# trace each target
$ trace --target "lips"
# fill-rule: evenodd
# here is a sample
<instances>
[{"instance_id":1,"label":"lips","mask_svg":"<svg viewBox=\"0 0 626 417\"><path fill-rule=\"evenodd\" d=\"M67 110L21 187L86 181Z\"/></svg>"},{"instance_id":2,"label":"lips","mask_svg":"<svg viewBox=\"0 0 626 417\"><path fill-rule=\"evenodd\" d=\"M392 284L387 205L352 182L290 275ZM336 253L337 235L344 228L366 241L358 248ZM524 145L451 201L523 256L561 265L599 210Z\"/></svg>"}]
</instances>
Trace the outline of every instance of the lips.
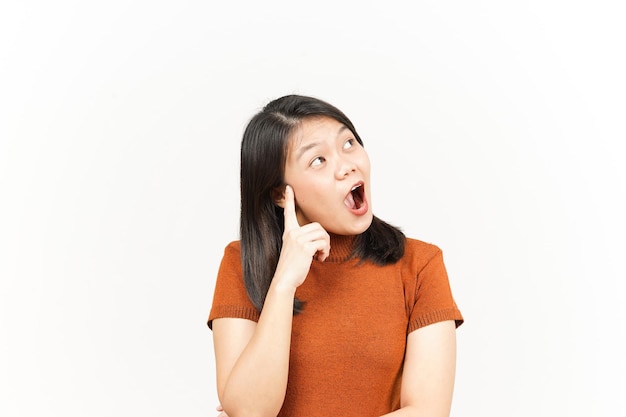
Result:
<instances>
[{"instance_id":1,"label":"lips","mask_svg":"<svg viewBox=\"0 0 626 417\"><path fill-rule=\"evenodd\" d=\"M344 200L344 205L353 213L357 215L362 215L368 212L368 206L367 201L365 196L364 183L360 182L352 186L352 187L346 196Z\"/></svg>"}]
</instances>

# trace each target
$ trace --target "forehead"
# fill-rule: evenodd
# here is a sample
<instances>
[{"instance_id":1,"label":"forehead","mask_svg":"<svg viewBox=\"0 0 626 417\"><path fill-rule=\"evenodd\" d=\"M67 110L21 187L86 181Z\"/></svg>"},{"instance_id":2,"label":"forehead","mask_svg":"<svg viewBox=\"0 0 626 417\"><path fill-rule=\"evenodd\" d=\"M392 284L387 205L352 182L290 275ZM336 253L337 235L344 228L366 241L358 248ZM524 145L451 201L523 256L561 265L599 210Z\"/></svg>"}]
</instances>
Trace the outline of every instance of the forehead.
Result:
<instances>
[{"instance_id":1,"label":"forehead","mask_svg":"<svg viewBox=\"0 0 626 417\"><path fill-rule=\"evenodd\" d=\"M334 140L342 129L346 129L346 126L340 122L330 117L324 116L317 116L304 119L295 127L289 136L288 145L290 151L293 151L311 142L318 142L328 140Z\"/></svg>"}]
</instances>

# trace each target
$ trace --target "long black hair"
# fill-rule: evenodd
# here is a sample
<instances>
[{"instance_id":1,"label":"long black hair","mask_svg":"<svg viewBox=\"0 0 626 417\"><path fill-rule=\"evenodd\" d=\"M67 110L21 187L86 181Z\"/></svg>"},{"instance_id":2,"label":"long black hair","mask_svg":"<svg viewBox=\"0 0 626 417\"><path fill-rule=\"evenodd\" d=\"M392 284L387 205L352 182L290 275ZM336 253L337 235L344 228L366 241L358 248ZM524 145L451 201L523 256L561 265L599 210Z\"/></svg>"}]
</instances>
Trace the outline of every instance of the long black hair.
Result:
<instances>
[{"instance_id":1,"label":"long black hair","mask_svg":"<svg viewBox=\"0 0 626 417\"><path fill-rule=\"evenodd\" d=\"M251 119L245 130L241 144L240 179L241 205L240 230L241 257L244 280L248 295L257 310L261 310L277 265L282 245L282 237L284 229L284 218L283 209L275 204L275 191L284 187L284 171L290 134L303 120L312 117L327 116L343 124L351 131L358 142L364 145L352 123L340 110L328 103L312 97L293 95L288 95L272 101ZM397 262L404 254L405 235L398 229L374 216L371 224L367 230L355 238L352 256L364 261L369 260L377 264L383 265ZM294 300L294 313L300 312L302 305L300 301Z\"/></svg>"}]
</instances>

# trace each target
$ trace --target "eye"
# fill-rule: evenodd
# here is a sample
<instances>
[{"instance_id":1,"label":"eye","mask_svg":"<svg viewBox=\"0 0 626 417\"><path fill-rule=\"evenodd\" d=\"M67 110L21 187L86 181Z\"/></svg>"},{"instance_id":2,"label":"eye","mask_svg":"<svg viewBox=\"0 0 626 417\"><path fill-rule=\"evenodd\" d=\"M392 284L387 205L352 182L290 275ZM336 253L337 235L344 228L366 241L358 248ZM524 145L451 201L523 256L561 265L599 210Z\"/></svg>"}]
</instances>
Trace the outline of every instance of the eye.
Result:
<instances>
[{"instance_id":1,"label":"eye","mask_svg":"<svg viewBox=\"0 0 626 417\"><path fill-rule=\"evenodd\" d=\"M352 148L355 144L356 140L352 138L350 139L349 139L344 143L343 148L345 150Z\"/></svg>"},{"instance_id":2,"label":"eye","mask_svg":"<svg viewBox=\"0 0 626 417\"><path fill-rule=\"evenodd\" d=\"M310 164L311 167L315 167L321 165L324 161L325 163L325 158L320 156L313 159Z\"/></svg>"}]
</instances>

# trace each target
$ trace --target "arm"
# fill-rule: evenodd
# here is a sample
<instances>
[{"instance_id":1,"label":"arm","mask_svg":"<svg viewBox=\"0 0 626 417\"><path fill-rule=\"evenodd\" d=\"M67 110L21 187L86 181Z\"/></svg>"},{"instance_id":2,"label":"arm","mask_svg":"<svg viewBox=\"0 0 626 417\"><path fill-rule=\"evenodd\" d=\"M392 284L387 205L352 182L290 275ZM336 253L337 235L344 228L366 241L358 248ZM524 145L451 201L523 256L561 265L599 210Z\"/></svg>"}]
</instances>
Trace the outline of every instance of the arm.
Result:
<instances>
[{"instance_id":1,"label":"arm","mask_svg":"<svg viewBox=\"0 0 626 417\"><path fill-rule=\"evenodd\" d=\"M250 320L231 318L217 319L213 321L213 331L216 362L217 386L220 403L230 417L245 416L276 416L281 408L284 398L287 380L291 331L291 323L294 291L273 286L268 293L265 305L258 324Z\"/></svg>"},{"instance_id":2,"label":"arm","mask_svg":"<svg viewBox=\"0 0 626 417\"><path fill-rule=\"evenodd\" d=\"M450 412L454 383L456 363L456 337L455 322L451 320L429 325L411 332L408 336L402 380L401 397L401 409L385 416L393 417L409 416L418 417L448 417Z\"/></svg>"},{"instance_id":3,"label":"arm","mask_svg":"<svg viewBox=\"0 0 626 417\"><path fill-rule=\"evenodd\" d=\"M330 239L328 234L317 222L301 226L297 222L294 197L291 187L287 186L284 199L285 227L281 252L276 270L266 297L258 323L243 319L223 318L213 320L213 330L216 365L218 396L224 411L230 417L251 417L262 416L275 417L282 406L285 397L288 375L293 305L296 288L303 283L309 270L313 256L317 256L320 261L326 260L330 249Z\"/></svg>"}]
</instances>

